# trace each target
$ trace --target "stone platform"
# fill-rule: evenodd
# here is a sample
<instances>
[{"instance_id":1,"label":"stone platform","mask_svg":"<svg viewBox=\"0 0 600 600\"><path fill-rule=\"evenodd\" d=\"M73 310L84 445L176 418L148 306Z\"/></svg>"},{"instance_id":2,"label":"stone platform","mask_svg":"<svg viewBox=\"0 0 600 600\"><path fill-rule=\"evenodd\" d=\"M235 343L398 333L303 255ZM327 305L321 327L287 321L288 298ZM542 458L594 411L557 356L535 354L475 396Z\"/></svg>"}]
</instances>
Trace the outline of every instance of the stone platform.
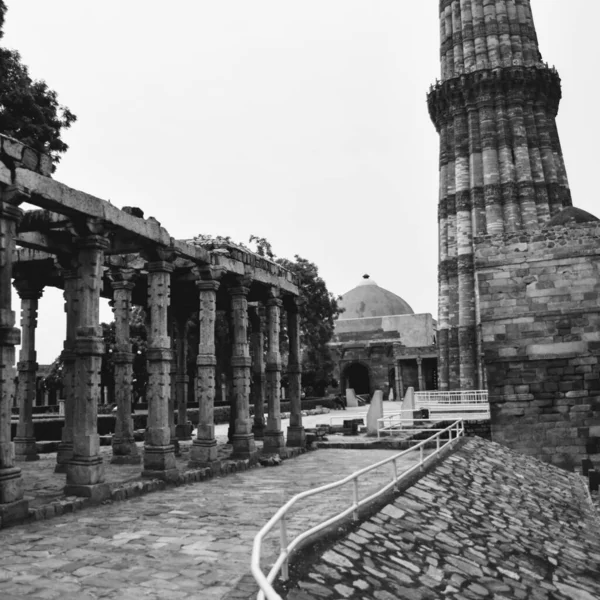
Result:
<instances>
[{"instance_id":1,"label":"stone platform","mask_svg":"<svg viewBox=\"0 0 600 600\"><path fill-rule=\"evenodd\" d=\"M347 598L351 600L408 598L416 600L493 598L498 600L561 599L595 600L600 598L600 520L581 477L480 438L467 438L457 449L379 513L356 527L343 538L309 549L303 563L300 557L296 563L296 580L285 599L292 600L332 599Z\"/></svg>"},{"instance_id":2,"label":"stone platform","mask_svg":"<svg viewBox=\"0 0 600 600\"><path fill-rule=\"evenodd\" d=\"M257 587L250 573L252 539L283 503L296 493L337 480L396 453L389 450L354 451L348 450L327 450L307 453L274 467L254 469L190 485L169 488L128 501L94 506L85 511L4 529L0 534L0 599L42 598L49 600L88 600L102 598L113 600L237 600L256 599ZM298 505L287 521L291 538L352 502L352 487L334 490ZM362 498L389 481L389 468L373 472L360 486ZM279 535L275 530L264 542L264 566L271 565L278 551ZM407 457L400 469L414 465L414 457Z\"/></svg>"}]
</instances>

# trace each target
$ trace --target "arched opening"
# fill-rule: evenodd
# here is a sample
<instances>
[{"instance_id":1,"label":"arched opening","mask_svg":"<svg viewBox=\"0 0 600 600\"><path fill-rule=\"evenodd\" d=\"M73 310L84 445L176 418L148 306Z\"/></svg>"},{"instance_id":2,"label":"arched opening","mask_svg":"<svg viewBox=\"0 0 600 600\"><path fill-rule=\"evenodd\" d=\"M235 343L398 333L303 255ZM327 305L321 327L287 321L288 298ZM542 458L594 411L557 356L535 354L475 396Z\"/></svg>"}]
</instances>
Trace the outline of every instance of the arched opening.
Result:
<instances>
[{"instance_id":1,"label":"arched opening","mask_svg":"<svg viewBox=\"0 0 600 600\"><path fill-rule=\"evenodd\" d=\"M344 373L345 377L345 388L353 388L356 394L370 394L370 383L369 370L365 365L358 363L351 363L346 368Z\"/></svg>"}]
</instances>

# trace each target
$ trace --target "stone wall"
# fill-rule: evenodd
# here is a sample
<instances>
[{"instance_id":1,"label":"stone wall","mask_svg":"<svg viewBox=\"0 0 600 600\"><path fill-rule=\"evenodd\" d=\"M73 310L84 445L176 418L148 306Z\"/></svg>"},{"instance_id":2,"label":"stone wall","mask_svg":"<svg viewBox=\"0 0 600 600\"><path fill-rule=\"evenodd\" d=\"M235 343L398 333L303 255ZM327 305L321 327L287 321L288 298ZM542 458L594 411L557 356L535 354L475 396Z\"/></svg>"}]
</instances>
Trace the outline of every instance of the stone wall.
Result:
<instances>
[{"instance_id":1,"label":"stone wall","mask_svg":"<svg viewBox=\"0 0 600 600\"><path fill-rule=\"evenodd\" d=\"M478 308L481 325L482 344L492 413L492 434L493 440L568 469L579 464L582 457L600 453L600 328L600 223L588 223L566 227L553 227L545 231L519 232L493 236L481 236L475 240L476 279L479 296Z\"/></svg>"}]
</instances>

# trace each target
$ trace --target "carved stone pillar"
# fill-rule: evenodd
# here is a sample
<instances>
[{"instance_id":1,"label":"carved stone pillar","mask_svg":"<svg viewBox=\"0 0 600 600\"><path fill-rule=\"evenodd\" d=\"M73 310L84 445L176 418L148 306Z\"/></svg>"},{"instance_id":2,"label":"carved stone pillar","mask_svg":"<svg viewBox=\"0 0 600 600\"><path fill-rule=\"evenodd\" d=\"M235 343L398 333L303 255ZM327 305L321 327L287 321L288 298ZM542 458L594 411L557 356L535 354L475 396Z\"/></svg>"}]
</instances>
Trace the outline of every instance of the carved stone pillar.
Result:
<instances>
[{"instance_id":1,"label":"carved stone pillar","mask_svg":"<svg viewBox=\"0 0 600 600\"><path fill-rule=\"evenodd\" d=\"M267 389L267 402L268 408L267 425L264 436L264 451L277 453L285 446L281 425L280 394L281 386L281 358L279 348L280 320L280 310L283 300L273 295L267 302L267 326L268 348L266 367Z\"/></svg>"},{"instance_id":2,"label":"carved stone pillar","mask_svg":"<svg viewBox=\"0 0 600 600\"><path fill-rule=\"evenodd\" d=\"M22 210L5 201L9 192L4 190L0 199L0 518L20 519L28 515L28 502L23 499L23 484L20 470L14 463L14 450L11 441L11 407L14 395L15 365L15 347L20 341L20 332L15 327L15 316L11 306L11 284L13 255L15 248L16 225L22 216Z\"/></svg>"},{"instance_id":3,"label":"carved stone pillar","mask_svg":"<svg viewBox=\"0 0 600 600\"><path fill-rule=\"evenodd\" d=\"M404 394L404 390L400 360L396 360L394 364L395 380L395 393L397 401L402 401Z\"/></svg>"},{"instance_id":4,"label":"carved stone pillar","mask_svg":"<svg viewBox=\"0 0 600 600\"><path fill-rule=\"evenodd\" d=\"M64 406L64 425L62 429L61 441L58 447L56 468L55 473L66 473L68 463L73 455L73 420L75 400L75 344L79 315L79 300L77 292L77 269L66 269L62 271L64 283L64 307L66 314L66 336L61 357L63 364L63 393L65 401Z\"/></svg>"},{"instance_id":5,"label":"carved stone pillar","mask_svg":"<svg viewBox=\"0 0 600 600\"><path fill-rule=\"evenodd\" d=\"M247 296L249 289L242 285L230 288L233 327L232 336L232 356L231 360L233 376L233 391L236 416L234 425L233 444L233 457L240 458L252 458L256 452L254 437L251 431L249 404L251 362L247 337L248 315Z\"/></svg>"},{"instance_id":6,"label":"carved stone pillar","mask_svg":"<svg viewBox=\"0 0 600 600\"><path fill-rule=\"evenodd\" d=\"M32 415L32 408L36 398L36 379L38 365L36 361L35 334L37 324L38 302L43 293L39 283L25 279L17 279L14 284L21 299L21 329L22 343L20 353L20 360L18 364L19 382L18 390L19 420L17 428L17 434L14 439L15 457L16 461L29 461L38 460ZM32 277L40 275L35 272Z\"/></svg>"},{"instance_id":7,"label":"carved stone pillar","mask_svg":"<svg viewBox=\"0 0 600 600\"><path fill-rule=\"evenodd\" d=\"M252 355L252 395L254 402L254 415L252 431L256 440L264 438L265 423L264 415L265 409L265 380L264 341L263 327L264 317L264 310L262 306L252 307L249 312L252 329L251 337Z\"/></svg>"},{"instance_id":8,"label":"carved stone pillar","mask_svg":"<svg viewBox=\"0 0 600 600\"><path fill-rule=\"evenodd\" d=\"M422 362L422 358L418 357L417 356L416 363L417 361L418 377L418 381L419 391L425 391L425 385L423 375Z\"/></svg>"},{"instance_id":9,"label":"carved stone pillar","mask_svg":"<svg viewBox=\"0 0 600 600\"><path fill-rule=\"evenodd\" d=\"M304 426L302 426L301 389L300 335L299 298L294 297L288 300L287 309L287 322L289 346L288 369L288 380L289 398L291 405L290 423L287 434L287 446L298 447L304 447L306 443Z\"/></svg>"},{"instance_id":10,"label":"carved stone pillar","mask_svg":"<svg viewBox=\"0 0 600 600\"><path fill-rule=\"evenodd\" d=\"M112 282L114 303L116 348L113 354L114 367L115 397L117 407L115 431L112 441L112 455L111 464L137 464L141 463L141 457L135 442L133 432L133 421L131 412L133 388L133 363L134 355L131 350L130 335L131 302L132 292L135 286L132 280L133 272L122 270L114 273Z\"/></svg>"},{"instance_id":11,"label":"carved stone pillar","mask_svg":"<svg viewBox=\"0 0 600 600\"><path fill-rule=\"evenodd\" d=\"M197 436L192 445L189 467L207 466L217 461L217 447L214 426L215 374L216 361L215 350L216 294L220 284L216 281L197 281L199 293L199 344L197 360L197 374L196 378L197 386L197 397L199 404L199 420L197 432Z\"/></svg>"},{"instance_id":12,"label":"carved stone pillar","mask_svg":"<svg viewBox=\"0 0 600 600\"><path fill-rule=\"evenodd\" d=\"M67 477L64 495L73 495L104 499L109 493L108 485L104 483L104 464L99 452L99 437L97 433L97 408L100 397L101 365L105 347L99 323L99 302L102 283L104 251L110 245L107 239L99 235L89 235L78 239L78 267L77 290L79 302L79 319L75 343L75 398L73 416L73 455L66 466Z\"/></svg>"},{"instance_id":13,"label":"carved stone pillar","mask_svg":"<svg viewBox=\"0 0 600 600\"><path fill-rule=\"evenodd\" d=\"M169 425L170 378L172 354L171 343L168 334L168 309L170 298L170 277L173 267L171 263L164 261L148 262L148 311L150 315L150 327L147 352L148 368L148 389L147 393L148 409L148 423L144 451L144 467L142 476L165 479L174 479L178 477L175 460L174 447L171 443L171 433Z\"/></svg>"},{"instance_id":14,"label":"carved stone pillar","mask_svg":"<svg viewBox=\"0 0 600 600\"><path fill-rule=\"evenodd\" d=\"M187 372L188 347L186 326L188 319L188 314L186 312L176 317L176 341L175 345L176 361L175 390L175 410L177 414L177 423L175 433L177 440L191 440L191 429L188 424L187 413L187 400L189 380Z\"/></svg>"}]
</instances>

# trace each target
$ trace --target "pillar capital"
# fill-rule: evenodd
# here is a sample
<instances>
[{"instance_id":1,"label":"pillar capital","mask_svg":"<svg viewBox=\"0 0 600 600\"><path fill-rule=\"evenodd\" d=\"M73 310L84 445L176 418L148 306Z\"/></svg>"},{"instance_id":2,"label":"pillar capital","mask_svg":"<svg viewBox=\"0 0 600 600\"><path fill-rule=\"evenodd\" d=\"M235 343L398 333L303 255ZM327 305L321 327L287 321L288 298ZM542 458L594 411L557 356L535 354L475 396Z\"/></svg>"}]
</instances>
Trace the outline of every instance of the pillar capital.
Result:
<instances>
[{"instance_id":1,"label":"pillar capital","mask_svg":"<svg viewBox=\"0 0 600 600\"><path fill-rule=\"evenodd\" d=\"M215 292L219 289L220 285L219 281L211 280L197 280L196 283L197 288L200 292L211 291Z\"/></svg>"},{"instance_id":2,"label":"pillar capital","mask_svg":"<svg viewBox=\"0 0 600 600\"><path fill-rule=\"evenodd\" d=\"M5 200L5 194L2 194L0 202L0 218L6 220L13 221L18 223L22 219L23 215L23 210Z\"/></svg>"},{"instance_id":3,"label":"pillar capital","mask_svg":"<svg viewBox=\"0 0 600 600\"><path fill-rule=\"evenodd\" d=\"M34 279L40 275L38 274L32 273L32 277L28 278L23 276L18 278L13 281L13 286L22 300L38 300L42 297L44 285Z\"/></svg>"},{"instance_id":4,"label":"pillar capital","mask_svg":"<svg viewBox=\"0 0 600 600\"><path fill-rule=\"evenodd\" d=\"M156 261L151 261L146 263L146 268L149 273L156 273L158 272L171 273L174 271L174 267L173 263L165 260L160 260Z\"/></svg>"},{"instance_id":5,"label":"pillar capital","mask_svg":"<svg viewBox=\"0 0 600 600\"><path fill-rule=\"evenodd\" d=\"M237 285L232 287L231 286L228 290L228 291L231 296L247 296L249 292L249 287L248 287L244 285Z\"/></svg>"},{"instance_id":6,"label":"pillar capital","mask_svg":"<svg viewBox=\"0 0 600 600\"><path fill-rule=\"evenodd\" d=\"M92 233L88 235L79 237L75 239L75 245L80 249L89 249L106 250L110 246L110 242L105 236Z\"/></svg>"}]
</instances>

